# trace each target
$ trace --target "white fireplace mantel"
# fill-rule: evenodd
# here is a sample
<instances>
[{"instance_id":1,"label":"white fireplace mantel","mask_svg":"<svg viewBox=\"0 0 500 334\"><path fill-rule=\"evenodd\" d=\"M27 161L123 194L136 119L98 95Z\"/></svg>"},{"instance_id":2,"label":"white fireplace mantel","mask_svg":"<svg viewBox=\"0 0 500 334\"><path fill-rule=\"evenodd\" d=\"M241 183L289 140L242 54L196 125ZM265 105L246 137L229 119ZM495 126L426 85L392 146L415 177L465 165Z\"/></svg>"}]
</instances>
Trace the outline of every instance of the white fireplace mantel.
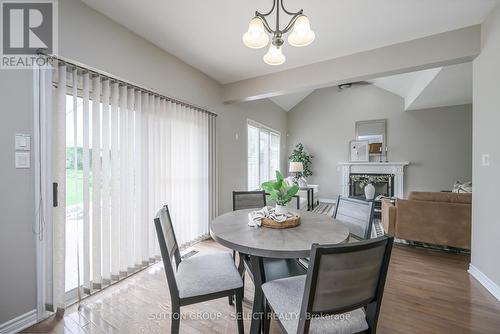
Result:
<instances>
[{"instance_id":1,"label":"white fireplace mantel","mask_svg":"<svg viewBox=\"0 0 500 334\"><path fill-rule=\"evenodd\" d=\"M340 166L342 175L342 196L349 196L350 176L351 173L376 174L394 174L394 197L403 198L404 194L404 167L410 164L410 162L341 162L337 164Z\"/></svg>"}]
</instances>

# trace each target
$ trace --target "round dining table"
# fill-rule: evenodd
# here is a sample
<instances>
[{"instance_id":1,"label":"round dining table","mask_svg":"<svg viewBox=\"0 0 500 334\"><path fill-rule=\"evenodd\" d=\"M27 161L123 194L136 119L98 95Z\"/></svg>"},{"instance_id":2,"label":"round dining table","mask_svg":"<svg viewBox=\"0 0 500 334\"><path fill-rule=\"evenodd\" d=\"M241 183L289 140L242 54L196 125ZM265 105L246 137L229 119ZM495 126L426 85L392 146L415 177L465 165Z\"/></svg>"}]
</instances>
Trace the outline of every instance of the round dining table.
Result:
<instances>
[{"instance_id":1,"label":"round dining table","mask_svg":"<svg viewBox=\"0 0 500 334\"><path fill-rule=\"evenodd\" d=\"M212 220L210 227L211 237L218 243L239 253L240 260L238 267L241 273L248 269L255 286L255 290L250 333L261 333L261 319L264 309L264 298L261 287L268 280L308 273L307 269L297 260L301 258L308 258L313 244L338 244L346 242L349 236L349 229L339 221L327 215L303 211L296 211L301 217L301 224L294 228L276 229L265 227L255 227L247 225L249 221L248 214L255 209L233 211L223 214ZM270 269L266 273L266 269L269 262L277 268L284 268L290 271L277 274L276 269ZM279 264L287 260L287 264Z\"/></svg>"}]
</instances>

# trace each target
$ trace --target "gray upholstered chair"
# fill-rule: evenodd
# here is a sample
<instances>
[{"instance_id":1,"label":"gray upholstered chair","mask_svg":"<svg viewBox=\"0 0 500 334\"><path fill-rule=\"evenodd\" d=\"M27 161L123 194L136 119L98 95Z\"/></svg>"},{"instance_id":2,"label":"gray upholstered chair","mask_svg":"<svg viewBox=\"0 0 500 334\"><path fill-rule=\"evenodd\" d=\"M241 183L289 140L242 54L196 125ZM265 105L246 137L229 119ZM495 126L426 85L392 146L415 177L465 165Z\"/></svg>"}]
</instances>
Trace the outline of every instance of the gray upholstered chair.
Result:
<instances>
[{"instance_id":1,"label":"gray upholstered chair","mask_svg":"<svg viewBox=\"0 0 500 334\"><path fill-rule=\"evenodd\" d=\"M154 220L170 293L172 310L171 323L171 333L175 334L179 333L180 321L180 307L192 304L225 297L236 296L236 308L239 334L244 334L242 314L243 284L240 274L235 266L230 254L220 253L196 256L182 260L180 254L168 208L164 206L158 213Z\"/></svg>"},{"instance_id":2,"label":"gray upholstered chair","mask_svg":"<svg viewBox=\"0 0 500 334\"><path fill-rule=\"evenodd\" d=\"M338 333L376 333L377 323L393 242L393 237L384 237L347 244L331 245L313 245L311 252L311 262L306 275L280 279L263 284L262 289L266 299L266 319L264 323L264 333L268 333L271 316L271 311L275 313L282 329L286 334L325 333L331 334Z\"/></svg>"},{"instance_id":3,"label":"gray upholstered chair","mask_svg":"<svg viewBox=\"0 0 500 334\"><path fill-rule=\"evenodd\" d=\"M350 240L352 238L360 240L370 239L372 230L373 218L373 208L374 202L361 200L339 196L337 202L334 212L333 218L340 220L348 227L350 234Z\"/></svg>"}]
</instances>

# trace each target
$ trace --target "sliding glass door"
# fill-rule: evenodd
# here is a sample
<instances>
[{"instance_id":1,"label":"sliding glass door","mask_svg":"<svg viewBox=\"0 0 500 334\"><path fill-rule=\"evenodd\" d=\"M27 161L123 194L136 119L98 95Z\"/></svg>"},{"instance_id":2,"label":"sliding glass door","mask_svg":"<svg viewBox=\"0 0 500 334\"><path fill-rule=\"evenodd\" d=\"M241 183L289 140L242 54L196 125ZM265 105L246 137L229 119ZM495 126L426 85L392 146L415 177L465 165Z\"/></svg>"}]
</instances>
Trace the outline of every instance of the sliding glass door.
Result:
<instances>
[{"instance_id":1,"label":"sliding glass door","mask_svg":"<svg viewBox=\"0 0 500 334\"><path fill-rule=\"evenodd\" d=\"M157 211L164 205L169 206L179 246L184 247L208 236L209 221L217 214L215 152L215 115L105 76L97 75L82 68L59 66L53 75L54 121L53 155L53 163L58 167L53 170L54 189L58 190L59 202L53 211L57 213L53 222L54 229L59 235L54 235L53 251L54 257L54 289L59 295L52 302L57 306L63 305L60 295L64 293L67 300L76 300L78 290L84 294L92 293L159 260L160 254L153 220Z\"/></svg>"}]
</instances>

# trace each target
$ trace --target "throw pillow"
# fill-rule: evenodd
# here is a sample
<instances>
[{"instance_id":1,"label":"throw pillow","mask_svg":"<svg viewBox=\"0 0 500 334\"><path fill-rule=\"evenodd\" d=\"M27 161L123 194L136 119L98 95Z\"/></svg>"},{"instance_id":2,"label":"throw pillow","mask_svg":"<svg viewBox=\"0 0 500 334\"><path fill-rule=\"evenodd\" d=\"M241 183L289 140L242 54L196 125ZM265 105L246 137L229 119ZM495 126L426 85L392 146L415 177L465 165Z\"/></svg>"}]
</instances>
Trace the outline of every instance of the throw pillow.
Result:
<instances>
[{"instance_id":1,"label":"throw pillow","mask_svg":"<svg viewBox=\"0 0 500 334\"><path fill-rule=\"evenodd\" d=\"M459 181L456 181L453 187L453 190L451 190L455 193L471 193L472 191L472 182L465 182L463 183Z\"/></svg>"}]
</instances>

